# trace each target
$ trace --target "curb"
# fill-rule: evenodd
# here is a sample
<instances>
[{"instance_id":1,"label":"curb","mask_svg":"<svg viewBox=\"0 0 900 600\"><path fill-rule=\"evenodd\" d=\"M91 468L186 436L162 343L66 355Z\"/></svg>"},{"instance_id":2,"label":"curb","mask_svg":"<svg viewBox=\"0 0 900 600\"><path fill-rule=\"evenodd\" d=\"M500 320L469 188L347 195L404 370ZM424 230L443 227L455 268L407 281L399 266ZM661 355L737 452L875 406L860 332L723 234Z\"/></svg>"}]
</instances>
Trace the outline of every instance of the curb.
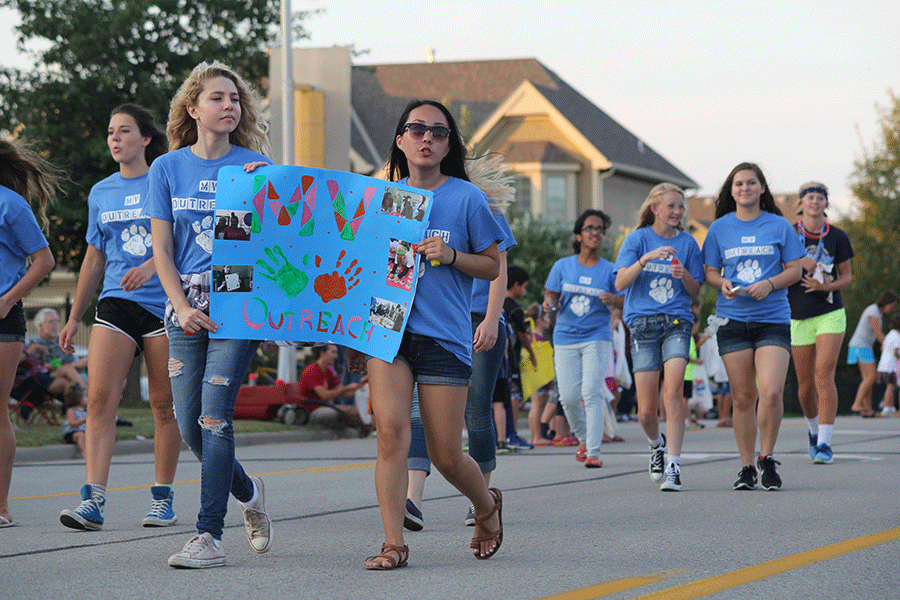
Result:
<instances>
[{"instance_id":1,"label":"curb","mask_svg":"<svg viewBox=\"0 0 900 600\"><path fill-rule=\"evenodd\" d=\"M245 433L235 434L235 447L302 442L331 441L342 439L358 439L358 431L349 427L340 429L320 427L313 429L301 429L293 431ZM55 461L83 461L77 446L70 444L60 444L35 447L17 447L14 466ZM150 439L138 440L117 440L112 457L147 453L154 454L154 441ZM189 451L187 445L182 442L182 452Z\"/></svg>"}]
</instances>

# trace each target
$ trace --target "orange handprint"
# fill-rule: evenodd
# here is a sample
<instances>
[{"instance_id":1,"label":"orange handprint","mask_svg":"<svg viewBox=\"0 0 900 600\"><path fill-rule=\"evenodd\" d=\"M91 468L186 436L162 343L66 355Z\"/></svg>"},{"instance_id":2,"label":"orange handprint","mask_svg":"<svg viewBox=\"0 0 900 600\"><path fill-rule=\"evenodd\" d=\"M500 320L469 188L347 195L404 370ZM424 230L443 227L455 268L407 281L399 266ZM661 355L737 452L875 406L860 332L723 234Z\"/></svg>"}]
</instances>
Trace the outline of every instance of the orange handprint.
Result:
<instances>
[{"instance_id":1,"label":"orange handprint","mask_svg":"<svg viewBox=\"0 0 900 600\"><path fill-rule=\"evenodd\" d=\"M314 284L314 290L322 299L326 303L332 300L341 298L360 281L358 277L362 270L357 264L358 260L354 259L344 271L343 276L336 270L331 273L323 273L316 278ZM342 260L346 254L346 251L342 250L336 262L335 268L340 268ZM348 277L350 284L348 286L344 276Z\"/></svg>"}]
</instances>

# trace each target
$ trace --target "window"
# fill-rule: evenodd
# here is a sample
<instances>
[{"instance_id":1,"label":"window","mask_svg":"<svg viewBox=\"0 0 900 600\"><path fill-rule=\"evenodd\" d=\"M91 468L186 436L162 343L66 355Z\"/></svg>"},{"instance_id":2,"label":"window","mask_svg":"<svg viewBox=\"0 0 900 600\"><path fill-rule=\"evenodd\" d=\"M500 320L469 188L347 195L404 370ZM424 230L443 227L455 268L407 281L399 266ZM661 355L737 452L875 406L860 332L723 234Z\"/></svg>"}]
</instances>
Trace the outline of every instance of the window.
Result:
<instances>
[{"instance_id":1,"label":"window","mask_svg":"<svg viewBox=\"0 0 900 600\"><path fill-rule=\"evenodd\" d=\"M514 184L515 195L513 204L509 208L509 213L511 217L518 217L531 214L532 210L532 187L530 177L518 176L514 178Z\"/></svg>"},{"instance_id":2,"label":"window","mask_svg":"<svg viewBox=\"0 0 900 600\"><path fill-rule=\"evenodd\" d=\"M544 180L546 188L546 201L544 213L545 218L551 221L560 222L566 220L567 190L567 175L554 174L545 176Z\"/></svg>"}]
</instances>

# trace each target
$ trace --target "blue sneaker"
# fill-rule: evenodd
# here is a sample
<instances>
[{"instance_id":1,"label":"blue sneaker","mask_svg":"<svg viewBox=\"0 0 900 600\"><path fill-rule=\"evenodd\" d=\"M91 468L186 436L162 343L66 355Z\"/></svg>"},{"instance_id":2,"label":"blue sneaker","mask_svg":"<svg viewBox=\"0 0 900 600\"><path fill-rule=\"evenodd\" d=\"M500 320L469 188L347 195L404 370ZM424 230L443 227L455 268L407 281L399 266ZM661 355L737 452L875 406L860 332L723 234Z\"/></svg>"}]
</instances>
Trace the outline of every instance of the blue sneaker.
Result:
<instances>
[{"instance_id":1,"label":"blue sneaker","mask_svg":"<svg viewBox=\"0 0 900 600\"><path fill-rule=\"evenodd\" d=\"M522 450L533 449L533 445L522 440L517 434L514 434L507 439L507 447L511 450L515 451Z\"/></svg>"},{"instance_id":2,"label":"blue sneaker","mask_svg":"<svg viewBox=\"0 0 900 600\"><path fill-rule=\"evenodd\" d=\"M813 460L814 464L832 464L834 460L833 457L833 451L829 445L824 443L817 446L815 456Z\"/></svg>"},{"instance_id":3,"label":"blue sneaker","mask_svg":"<svg viewBox=\"0 0 900 600\"><path fill-rule=\"evenodd\" d=\"M174 512L173 507L174 491L167 486L153 486L150 488L153 497L153 501L149 512L142 522L144 527L163 527L175 525L178 519Z\"/></svg>"},{"instance_id":4,"label":"blue sneaker","mask_svg":"<svg viewBox=\"0 0 900 600\"><path fill-rule=\"evenodd\" d=\"M411 531L419 531L423 529L424 525L424 519L422 513L408 497L406 503L406 512L404 520L404 527Z\"/></svg>"},{"instance_id":5,"label":"blue sneaker","mask_svg":"<svg viewBox=\"0 0 900 600\"><path fill-rule=\"evenodd\" d=\"M84 530L101 530L104 520L102 513L105 502L105 497L101 495L94 495L92 485L86 484L81 489L82 503L74 510L62 510L60 516L60 521L64 526L75 529Z\"/></svg>"},{"instance_id":6,"label":"blue sneaker","mask_svg":"<svg viewBox=\"0 0 900 600\"><path fill-rule=\"evenodd\" d=\"M808 432L809 443L809 447L808 449L811 460L816 458L818 444L817 439L817 434L813 434Z\"/></svg>"},{"instance_id":7,"label":"blue sneaker","mask_svg":"<svg viewBox=\"0 0 900 600\"><path fill-rule=\"evenodd\" d=\"M470 504L465 521L465 526L475 526L476 522L474 512L474 506Z\"/></svg>"}]
</instances>

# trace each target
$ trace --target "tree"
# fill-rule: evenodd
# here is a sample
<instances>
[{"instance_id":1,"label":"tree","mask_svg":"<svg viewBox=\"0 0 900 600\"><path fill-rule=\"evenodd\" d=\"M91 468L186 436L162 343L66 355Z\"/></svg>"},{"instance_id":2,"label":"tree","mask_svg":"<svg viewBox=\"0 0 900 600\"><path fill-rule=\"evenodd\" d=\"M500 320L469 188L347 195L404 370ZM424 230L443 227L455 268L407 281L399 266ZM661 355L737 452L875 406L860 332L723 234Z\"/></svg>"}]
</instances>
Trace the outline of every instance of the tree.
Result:
<instances>
[{"instance_id":1,"label":"tree","mask_svg":"<svg viewBox=\"0 0 900 600\"><path fill-rule=\"evenodd\" d=\"M890 289L897 290L900 277L900 205L897 198L900 193L900 98L889 90L890 105L875 107L880 114L880 138L875 141L870 149L863 148L863 155L855 164L855 169L851 177L851 189L858 202L858 217L855 221L841 224L849 235L854 251L852 286L842 294L848 309L848 327L852 330L863 309L874 301L882 291Z\"/></svg>"},{"instance_id":2,"label":"tree","mask_svg":"<svg viewBox=\"0 0 900 600\"><path fill-rule=\"evenodd\" d=\"M111 109L124 102L136 102L154 110L164 125L170 101L178 86L197 63L215 58L232 66L263 92L268 70L268 47L275 41L280 23L279 0L219 0L211 1L173 0L0 0L0 6L18 10L22 21L17 28L19 50L29 41L49 42L48 48L33 53L35 70L0 69L0 129L33 142L46 150L49 159L70 173L63 196L52 212L49 241L59 264L77 268L84 254L88 195L91 186L116 170L104 138ZM294 14L294 33L298 38L309 37L300 25L308 13Z\"/></svg>"}]
</instances>

